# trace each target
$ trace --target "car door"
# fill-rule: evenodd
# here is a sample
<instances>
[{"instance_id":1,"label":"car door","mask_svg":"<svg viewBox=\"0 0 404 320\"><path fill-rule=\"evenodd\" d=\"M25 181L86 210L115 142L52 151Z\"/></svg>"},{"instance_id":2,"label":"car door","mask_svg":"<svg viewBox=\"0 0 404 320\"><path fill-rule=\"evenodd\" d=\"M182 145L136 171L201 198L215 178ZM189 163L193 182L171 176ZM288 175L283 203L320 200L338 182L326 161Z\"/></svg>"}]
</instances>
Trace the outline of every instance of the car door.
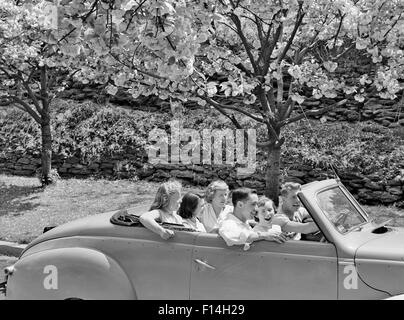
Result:
<instances>
[{"instance_id":1,"label":"car door","mask_svg":"<svg viewBox=\"0 0 404 320\"><path fill-rule=\"evenodd\" d=\"M126 228L127 236L119 238L106 238L105 241L99 242L95 248L100 250L117 261L126 273L131 282L138 300L149 299L161 300L159 299L185 300L189 300L189 287L192 252L196 234L192 232L175 231L175 236L168 240L163 240L156 234L145 228L140 227ZM82 238L81 242L87 247L94 246L94 244L86 244Z\"/></svg>"},{"instance_id":2,"label":"car door","mask_svg":"<svg viewBox=\"0 0 404 320\"><path fill-rule=\"evenodd\" d=\"M255 242L248 251L244 251L242 246L236 246L228 247L219 235L201 233L197 238L193 252L192 261L190 299L337 299L337 254L333 244L310 241L299 241L291 240L283 244L267 241Z\"/></svg>"}]
</instances>

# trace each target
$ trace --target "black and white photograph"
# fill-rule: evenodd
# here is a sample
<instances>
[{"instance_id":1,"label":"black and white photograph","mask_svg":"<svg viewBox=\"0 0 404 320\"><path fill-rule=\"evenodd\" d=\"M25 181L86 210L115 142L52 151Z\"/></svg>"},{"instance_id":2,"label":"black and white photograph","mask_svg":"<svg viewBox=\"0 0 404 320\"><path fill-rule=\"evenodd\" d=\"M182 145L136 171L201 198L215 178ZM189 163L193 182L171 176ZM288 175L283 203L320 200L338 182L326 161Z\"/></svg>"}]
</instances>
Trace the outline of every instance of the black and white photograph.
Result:
<instances>
[{"instance_id":1,"label":"black and white photograph","mask_svg":"<svg viewBox=\"0 0 404 320\"><path fill-rule=\"evenodd\" d=\"M246 319L253 309L252 300L404 300L404 0L0 0L0 302L10 300L143 300L152 304L138 306L150 319Z\"/></svg>"}]
</instances>

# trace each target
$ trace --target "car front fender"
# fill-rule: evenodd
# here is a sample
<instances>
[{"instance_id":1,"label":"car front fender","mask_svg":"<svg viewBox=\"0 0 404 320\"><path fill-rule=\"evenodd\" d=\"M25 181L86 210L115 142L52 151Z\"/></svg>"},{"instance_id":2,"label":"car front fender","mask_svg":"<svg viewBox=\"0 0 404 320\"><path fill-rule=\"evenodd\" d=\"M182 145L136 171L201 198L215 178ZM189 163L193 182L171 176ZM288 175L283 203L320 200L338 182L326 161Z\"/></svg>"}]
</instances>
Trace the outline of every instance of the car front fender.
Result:
<instances>
[{"instance_id":1,"label":"car front fender","mask_svg":"<svg viewBox=\"0 0 404 320\"><path fill-rule=\"evenodd\" d=\"M136 299L136 293L128 277L124 271L115 260L99 251L92 249L74 247L76 248L64 248L52 249L39 252L23 257L14 264L12 271L8 276L7 285L7 291L6 295L7 299L72 299Z\"/></svg>"}]
</instances>

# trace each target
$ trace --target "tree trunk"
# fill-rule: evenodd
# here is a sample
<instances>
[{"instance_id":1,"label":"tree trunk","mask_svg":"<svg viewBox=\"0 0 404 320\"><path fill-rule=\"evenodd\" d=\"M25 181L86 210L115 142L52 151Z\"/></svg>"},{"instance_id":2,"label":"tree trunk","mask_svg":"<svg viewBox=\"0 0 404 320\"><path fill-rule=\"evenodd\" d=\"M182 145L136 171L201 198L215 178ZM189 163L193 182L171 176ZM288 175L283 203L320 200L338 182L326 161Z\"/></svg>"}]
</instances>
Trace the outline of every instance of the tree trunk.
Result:
<instances>
[{"instance_id":1,"label":"tree trunk","mask_svg":"<svg viewBox=\"0 0 404 320\"><path fill-rule=\"evenodd\" d=\"M266 182L266 186L265 195L274 201L277 206L279 202L279 185L280 171L280 167L281 147L279 146L277 147L273 147L268 150L267 159Z\"/></svg>"},{"instance_id":2,"label":"tree trunk","mask_svg":"<svg viewBox=\"0 0 404 320\"><path fill-rule=\"evenodd\" d=\"M41 119L42 147L42 152L41 156L42 164L42 174L41 181L43 186L53 183L56 177L52 177L51 172L52 148L52 136L51 132L50 109L50 102L48 92L48 77L46 65L41 68L40 78L41 80L41 98L42 104Z\"/></svg>"},{"instance_id":3,"label":"tree trunk","mask_svg":"<svg viewBox=\"0 0 404 320\"><path fill-rule=\"evenodd\" d=\"M50 118L48 113L47 116L43 120L41 124L42 144L41 162L42 166L42 178L41 180L43 185L50 185L53 181L50 173L51 173L52 148L52 140Z\"/></svg>"}]
</instances>

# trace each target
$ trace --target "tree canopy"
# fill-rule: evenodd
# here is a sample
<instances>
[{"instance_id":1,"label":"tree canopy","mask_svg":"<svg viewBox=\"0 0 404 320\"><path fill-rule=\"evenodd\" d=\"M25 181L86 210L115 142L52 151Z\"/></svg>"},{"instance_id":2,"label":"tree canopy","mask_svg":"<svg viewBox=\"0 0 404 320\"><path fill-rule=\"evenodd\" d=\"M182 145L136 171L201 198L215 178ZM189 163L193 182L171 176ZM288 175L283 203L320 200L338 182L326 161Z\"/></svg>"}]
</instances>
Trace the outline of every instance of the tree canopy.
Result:
<instances>
[{"instance_id":1,"label":"tree canopy","mask_svg":"<svg viewBox=\"0 0 404 320\"><path fill-rule=\"evenodd\" d=\"M400 0L385 1L381 0L270 0L60 0L57 9L58 17L56 30L46 26L47 17L38 8L46 2L41 0L29 4L6 0L0 7L1 12L15 10L14 14L0 21L1 53L0 73L7 76L16 71L23 84L31 75L17 68L30 68L32 61L40 67L53 68L61 66L73 71L75 79L85 83L94 82L105 84L108 94L115 95L119 89L128 91L133 97L153 95L176 101L192 101L212 107L228 117L237 129L243 127L240 115L249 117L267 129L267 137L262 137L258 145L268 150L279 149L284 142L280 128L305 116L293 112L307 98L336 97L339 93L361 102L365 101L367 92L374 91L384 98L395 98L401 89L400 84L404 76L404 3ZM338 71L340 60L353 51L371 57L374 64L373 72L347 77ZM25 16L28 27L21 29L20 16ZM10 77L2 82L3 86L14 85ZM30 96L35 105L35 96ZM41 21L45 21L38 32Z\"/></svg>"}]
</instances>

